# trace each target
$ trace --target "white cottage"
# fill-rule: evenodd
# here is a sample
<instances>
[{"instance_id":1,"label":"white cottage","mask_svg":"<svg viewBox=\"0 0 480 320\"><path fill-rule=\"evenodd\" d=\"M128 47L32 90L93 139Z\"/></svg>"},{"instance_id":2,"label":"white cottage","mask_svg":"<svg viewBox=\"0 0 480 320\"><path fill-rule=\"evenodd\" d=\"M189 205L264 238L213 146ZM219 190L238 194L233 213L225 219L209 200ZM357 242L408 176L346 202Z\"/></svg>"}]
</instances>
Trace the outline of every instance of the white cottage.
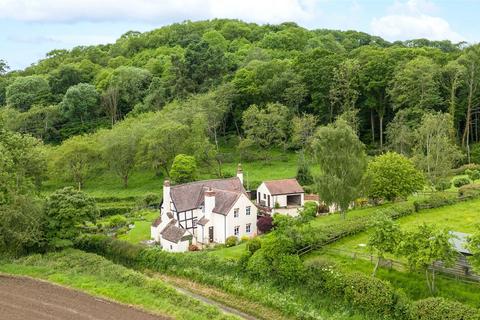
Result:
<instances>
[{"instance_id":1,"label":"white cottage","mask_svg":"<svg viewBox=\"0 0 480 320\"><path fill-rule=\"evenodd\" d=\"M304 206L304 191L296 179L283 179L281 180L264 181L257 189L257 204L261 206L273 209L274 208L289 208L287 207L298 208Z\"/></svg>"},{"instance_id":2,"label":"white cottage","mask_svg":"<svg viewBox=\"0 0 480 320\"><path fill-rule=\"evenodd\" d=\"M163 198L161 209L161 216L151 225L151 235L153 239L160 243L166 251L178 252L187 251L189 243L195 243L201 245L212 243L225 243L226 238L233 236L239 237L256 235L257 207L250 200L243 186L243 174L240 164L236 177L227 179L206 180L172 186L167 179L164 183Z\"/></svg>"}]
</instances>

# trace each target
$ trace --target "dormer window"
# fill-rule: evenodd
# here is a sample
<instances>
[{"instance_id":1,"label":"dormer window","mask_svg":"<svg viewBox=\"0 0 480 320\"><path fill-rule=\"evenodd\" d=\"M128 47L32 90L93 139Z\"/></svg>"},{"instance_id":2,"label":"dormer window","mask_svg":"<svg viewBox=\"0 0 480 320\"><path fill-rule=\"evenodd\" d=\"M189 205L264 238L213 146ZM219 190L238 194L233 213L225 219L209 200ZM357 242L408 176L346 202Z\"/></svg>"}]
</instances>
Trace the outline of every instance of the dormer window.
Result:
<instances>
[{"instance_id":1,"label":"dormer window","mask_svg":"<svg viewBox=\"0 0 480 320\"><path fill-rule=\"evenodd\" d=\"M238 218L239 216L239 208L235 208L234 211L234 218Z\"/></svg>"}]
</instances>

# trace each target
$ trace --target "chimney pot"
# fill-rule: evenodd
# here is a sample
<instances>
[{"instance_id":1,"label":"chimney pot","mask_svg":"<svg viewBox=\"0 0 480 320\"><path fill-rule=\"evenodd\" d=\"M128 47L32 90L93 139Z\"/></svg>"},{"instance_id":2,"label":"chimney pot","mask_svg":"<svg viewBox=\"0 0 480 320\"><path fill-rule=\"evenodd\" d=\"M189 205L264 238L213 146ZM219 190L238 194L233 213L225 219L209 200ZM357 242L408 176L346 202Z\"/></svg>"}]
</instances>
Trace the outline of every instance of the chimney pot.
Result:
<instances>
[{"instance_id":1,"label":"chimney pot","mask_svg":"<svg viewBox=\"0 0 480 320\"><path fill-rule=\"evenodd\" d=\"M167 178L167 180L165 180L163 185L166 187L169 187L170 186L170 182Z\"/></svg>"}]
</instances>

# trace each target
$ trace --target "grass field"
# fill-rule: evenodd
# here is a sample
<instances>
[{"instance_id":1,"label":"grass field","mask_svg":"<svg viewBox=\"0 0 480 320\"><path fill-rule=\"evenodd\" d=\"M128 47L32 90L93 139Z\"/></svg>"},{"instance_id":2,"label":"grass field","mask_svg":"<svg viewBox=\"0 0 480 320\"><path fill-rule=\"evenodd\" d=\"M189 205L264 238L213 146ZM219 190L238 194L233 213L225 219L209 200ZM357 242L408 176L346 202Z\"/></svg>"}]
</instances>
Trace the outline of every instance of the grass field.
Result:
<instances>
[{"instance_id":1,"label":"grass field","mask_svg":"<svg viewBox=\"0 0 480 320\"><path fill-rule=\"evenodd\" d=\"M143 216L144 220L134 221L134 228L129 231L125 234L119 236L118 238L132 243L137 244L142 241L150 239L150 227L152 223L159 215L159 211L149 211Z\"/></svg>"},{"instance_id":2,"label":"grass field","mask_svg":"<svg viewBox=\"0 0 480 320\"><path fill-rule=\"evenodd\" d=\"M430 225L434 225L440 228L446 228L451 231L455 231L467 233L474 232L476 224L480 224L480 199L473 200L439 208L423 210L421 212L410 215L397 220L397 223L405 230L410 230L424 223ZM330 245L331 248L335 248L352 251L367 253L368 249L361 245L368 242L369 232L363 232L358 234L338 241Z\"/></svg>"},{"instance_id":3,"label":"grass field","mask_svg":"<svg viewBox=\"0 0 480 320\"><path fill-rule=\"evenodd\" d=\"M113 263L97 255L87 253L77 250L70 249L61 252L30 256L11 262L0 262L0 272L8 274L29 276L42 279L86 292L90 294L107 298L120 302L136 306L152 312L170 316L177 319L207 320L212 319L238 319L234 317L225 315L218 309L183 295L159 279L152 279L140 273Z\"/></svg>"}]
</instances>

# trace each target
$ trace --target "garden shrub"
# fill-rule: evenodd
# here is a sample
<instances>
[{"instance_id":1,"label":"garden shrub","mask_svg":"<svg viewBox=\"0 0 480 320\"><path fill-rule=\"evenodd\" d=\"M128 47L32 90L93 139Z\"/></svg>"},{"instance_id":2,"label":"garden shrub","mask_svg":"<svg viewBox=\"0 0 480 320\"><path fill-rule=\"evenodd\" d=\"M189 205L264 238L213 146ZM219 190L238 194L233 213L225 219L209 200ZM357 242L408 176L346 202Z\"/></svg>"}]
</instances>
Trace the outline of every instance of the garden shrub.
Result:
<instances>
[{"instance_id":1,"label":"garden shrub","mask_svg":"<svg viewBox=\"0 0 480 320\"><path fill-rule=\"evenodd\" d=\"M469 179L471 179L473 181L480 179L480 170L475 170L477 169L471 170L472 169L467 169L466 171L465 169L465 174L468 175Z\"/></svg>"},{"instance_id":2,"label":"garden shrub","mask_svg":"<svg viewBox=\"0 0 480 320\"><path fill-rule=\"evenodd\" d=\"M243 235L240 239L240 243L242 243L246 242L251 238L247 235Z\"/></svg>"},{"instance_id":3,"label":"garden shrub","mask_svg":"<svg viewBox=\"0 0 480 320\"><path fill-rule=\"evenodd\" d=\"M467 177L455 177L453 180L453 185L458 188L460 187L471 183L470 179Z\"/></svg>"},{"instance_id":4,"label":"garden shrub","mask_svg":"<svg viewBox=\"0 0 480 320\"><path fill-rule=\"evenodd\" d=\"M273 218L270 216L263 216L257 219L257 228L261 233L265 233L270 231L273 227Z\"/></svg>"},{"instance_id":5,"label":"garden shrub","mask_svg":"<svg viewBox=\"0 0 480 320\"><path fill-rule=\"evenodd\" d=\"M305 202L304 207L302 211L300 211L300 216L305 220L310 220L316 217L317 215L318 210L318 206L316 202L315 202L309 201L311 202Z\"/></svg>"},{"instance_id":6,"label":"garden shrub","mask_svg":"<svg viewBox=\"0 0 480 320\"><path fill-rule=\"evenodd\" d=\"M231 236L227 237L227 238L225 243L226 247L233 247L233 246L237 245L238 242L238 238L235 236Z\"/></svg>"},{"instance_id":7,"label":"garden shrub","mask_svg":"<svg viewBox=\"0 0 480 320\"><path fill-rule=\"evenodd\" d=\"M128 221L126 217L122 215L113 215L108 218L107 223L108 227L114 228L117 227L122 227L126 225L127 225Z\"/></svg>"},{"instance_id":8,"label":"garden shrub","mask_svg":"<svg viewBox=\"0 0 480 320\"><path fill-rule=\"evenodd\" d=\"M452 184L452 182L448 179L440 179L435 185L435 189L438 191L444 191L450 188Z\"/></svg>"},{"instance_id":9,"label":"garden shrub","mask_svg":"<svg viewBox=\"0 0 480 320\"><path fill-rule=\"evenodd\" d=\"M452 170L452 174L455 175L461 175L465 174L465 171L469 169L472 170L480 170L480 165L479 165L475 163L469 163L471 164L466 164L461 166L457 168Z\"/></svg>"},{"instance_id":10,"label":"garden shrub","mask_svg":"<svg viewBox=\"0 0 480 320\"><path fill-rule=\"evenodd\" d=\"M257 250L261 248L262 244L262 243L260 239L261 238L255 237L251 239L246 243L246 250L252 254L254 254Z\"/></svg>"},{"instance_id":11,"label":"garden shrub","mask_svg":"<svg viewBox=\"0 0 480 320\"><path fill-rule=\"evenodd\" d=\"M479 311L459 302L453 301L438 297L432 297L414 302L414 311L417 319L422 320L480 320L480 315Z\"/></svg>"},{"instance_id":12,"label":"garden shrub","mask_svg":"<svg viewBox=\"0 0 480 320\"><path fill-rule=\"evenodd\" d=\"M153 193L149 193L139 200L137 200L137 206L144 208L145 207L150 207L154 205L156 205L160 203L160 195Z\"/></svg>"},{"instance_id":13,"label":"garden shrub","mask_svg":"<svg viewBox=\"0 0 480 320\"><path fill-rule=\"evenodd\" d=\"M419 211L425 209L437 208L440 207L453 204L458 202L459 200L456 194L450 193L436 193L427 198L414 201L415 211Z\"/></svg>"},{"instance_id":14,"label":"garden shrub","mask_svg":"<svg viewBox=\"0 0 480 320\"><path fill-rule=\"evenodd\" d=\"M459 188L458 192L460 197L463 198L474 198L480 196L480 184L468 184Z\"/></svg>"}]
</instances>

